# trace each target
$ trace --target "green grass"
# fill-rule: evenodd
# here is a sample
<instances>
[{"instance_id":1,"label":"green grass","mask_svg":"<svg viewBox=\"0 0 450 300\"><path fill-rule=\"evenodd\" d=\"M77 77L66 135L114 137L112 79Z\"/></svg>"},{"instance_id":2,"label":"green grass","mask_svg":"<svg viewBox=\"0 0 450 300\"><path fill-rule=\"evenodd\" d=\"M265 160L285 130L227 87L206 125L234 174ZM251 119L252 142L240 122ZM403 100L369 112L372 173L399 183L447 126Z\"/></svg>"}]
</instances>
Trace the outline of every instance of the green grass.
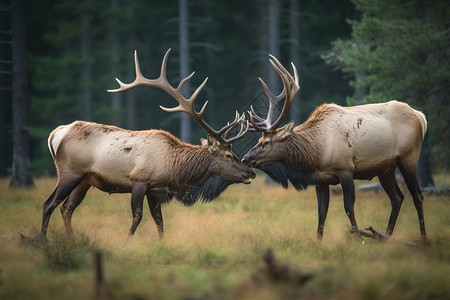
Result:
<instances>
[{"instance_id":1,"label":"green grass","mask_svg":"<svg viewBox=\"0 0 450 300\"><path fill-rule=\"evenodd\" d=\"M259 176L251 185L233 185L215 202L185 207L175 201L163 207L166 237L161 241L147 208L144 212L144 217L131 243L124 247L125 238L131 223L130 195L110 195L91 189L73 217L74 236L71 240L65 236L59 209L55 210L50 222L47 242L29 243L5 238L23 235L32 236L39 234L42 204L52 190L56 181L53 177L36 179L36 188L31 190L8 190L9 180L0 180L0 299L84 299L95 298L94 273L92 248L102 250L105 278L102 297L114 299L211 299L331 299L450 299L450 196L425 195L425 219L431 245L423 245L420 240L417 215L409 193L404 193L406 197L394 233L395 239L413 242L419 245L416 249L393 241L382 243L366 239L364 243L348 236L349 222L344 212L342 197L332 193L323 242L316 241L317 209L314 187L302 192L285 190L278 186L265 186L263 177ZM390 212L390 203L385 193L357 192L355 211L360 228L370 226L384 232ZM272 282L265 277L262 256L267 248L271 248L279 260L302 272L315 274L307 284L300 286L287 282ZM450 177L441 175L436 182L449 185Z\"/></svg>"}]
</instances>

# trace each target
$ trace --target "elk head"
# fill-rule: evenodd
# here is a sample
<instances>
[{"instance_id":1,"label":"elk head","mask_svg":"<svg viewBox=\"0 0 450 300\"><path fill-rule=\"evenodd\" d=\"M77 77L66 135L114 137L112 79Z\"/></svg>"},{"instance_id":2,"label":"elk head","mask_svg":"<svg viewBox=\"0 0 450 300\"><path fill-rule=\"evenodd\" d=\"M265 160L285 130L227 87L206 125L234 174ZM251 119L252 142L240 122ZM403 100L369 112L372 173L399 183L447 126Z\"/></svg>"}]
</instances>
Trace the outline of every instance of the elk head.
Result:
<instances>
[{"instance_id":1,"label":"elk head","mask_svg":"<svg viewBox=\"0 0 450 300\"><path fill-rule=\"evenodd\" d=\"M140 69L137 52L134 53L135 62L136 78L132 83L126 84L115 78L121 87L114 90L108 90L108 92L122 92L140 86L144 86L155 87L161 89L170 95L178 102L178 106L171 108L167 108L160 105L160 108L168 112L182 112L186 113L190 116L202 127L208 132L207 140L202 140L202 146L207 148L211 155L217 158L212 161L208 170L212 174L205 174L205 176L210 175L217 177L226 178L226 181L233 183L241 183L249 184L256 175L248 166L244 165L232 151L232 143L242 139L249 129L250 125L243 113L242 117L237 111L234 121L228 123L219 130L215 130L203 120L202 116L208 102L207 100L199 112L195 111L194 104L195 100L207 82L208 78L198 87L189 99L185 98L181 92L184 85L195 73L195 71L181 81L176 89L168 82L166 72L168 57L171 50L169 48L163 59L160 75L157 79L151 80L144 77ZM234 137L229 137L230 131L238 125L240 125L239 131Z\"/></svg>"},{"instance_id":2,"label":"elk head","mask_svg":"<svg viewBox=\"0 0 450 300\"><path fill-rule=\"evenodd\" d=\"M298 75L294 64L291 63L294 73L294 79L290 74L274 56L270 55L270 62L281 78L284 86L283 91L277 96L273 95L263 80L259 78L267 96L269 104L266 120L256 114L253 108L248 112L251 121L251 125L248 131L255 131L262 132L262 136L254 147L243 157L242 162L251 167L262 169L267 165L282 160L282 157L276 157L284 151L279 151L279 148L284 146L282 142L289 136L294 128L294 122L292 121L280 128L278 128L283 121L296 95L300 88L298 84ZM275 122L272 121L276 106L284 99L284 104L281 113Z\"/></svg>"}]
</instances>

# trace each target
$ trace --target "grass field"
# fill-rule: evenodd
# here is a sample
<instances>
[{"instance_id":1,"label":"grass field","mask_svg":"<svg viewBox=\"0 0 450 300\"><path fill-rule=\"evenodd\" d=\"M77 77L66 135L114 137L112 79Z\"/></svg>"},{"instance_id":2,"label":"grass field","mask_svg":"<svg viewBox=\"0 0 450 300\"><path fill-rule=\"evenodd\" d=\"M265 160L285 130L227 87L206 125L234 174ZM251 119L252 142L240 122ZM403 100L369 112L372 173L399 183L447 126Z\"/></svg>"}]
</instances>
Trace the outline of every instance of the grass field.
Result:
<instances>
[{"instance_id":1,"label":"grass field","mask_svg":"<svg viewBox=\"0 0 450 300\"><path fill-rule=\"evenodd\" d=\"M41 218L42 203L53 190L56 178L35 179L36 188L31 190L8 190L9 179L0 180L0 299L90 299L94 298L115 299L299 299L450 299L450 197L426 194L424 204L426 224L431 245L423 245L420 240L418 220L410 195L405 191L405 198L393 238L417 243L419 247L411 247L392 241L382 243L368 239L363 242L359 239L348 237L349 222L344 210L341 196L332 193L324 237L321 242L316 241L317 209L314 187L299 193L293 189L285 190L278 186L265 186L263 176L259 176L251 185L233 185L215 202L185 207L175 201L163 207L166 237L160 240L148 209L144 209L144 217L131 243L127 247L123 244L131 222L130 198L129 194L111 195L91 189L73 217L74 239L67 239L58 208L53 215L49 225L48 243L31 243L7 239L21 235L33 236L38 234ZM386 227L390 210L389 200L384 193L368 192L357 192L355 211L358 223L361 229L370 225L382 232ZM273 281L267 277L262 257L267 248L272 249L279 260L300 272L313 275L309 281L302 285L287 280ZM103 252L104 282L101 293L96 295L94 281L93 248ZM450 176L439 176L435 180L443 186L449 186Z\"/></svg>"}]
</instances>

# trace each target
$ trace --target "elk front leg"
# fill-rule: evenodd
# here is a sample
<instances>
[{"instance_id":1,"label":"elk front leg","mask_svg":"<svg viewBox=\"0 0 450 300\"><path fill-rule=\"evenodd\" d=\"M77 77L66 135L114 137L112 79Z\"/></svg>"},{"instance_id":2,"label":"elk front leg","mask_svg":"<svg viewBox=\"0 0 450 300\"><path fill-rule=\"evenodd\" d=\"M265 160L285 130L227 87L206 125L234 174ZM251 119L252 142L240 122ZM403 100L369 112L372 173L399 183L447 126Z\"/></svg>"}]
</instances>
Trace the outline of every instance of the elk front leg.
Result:
<instances>
[{"instance_id":1,"label":"elk front leg","mask_svg":"<svg viewBox=\"0 0 450 300\"><path fill-rule=\"evenodd\" d=\"M131 208L133 217L132 223L127 237L126 242L129 242L132 238L142 218L143 214L143 200L145 195L147 191L147 185L144 183L136 182L132 182Z\"/></svg>"},{"instance_id":2,"label":"elk front leg","mask_svg":"<svg viewBox=\"0 0 450 300\"><path fill-rule=\"evenodd\" d=\"M319 220L317 232L317 239L321 240L323 237L324 225L327 215L327 213L329 205L329 199L330 195L329 190L329 186L327 185L317 185L316 188L316 192L318 203L318 218Z\"/></svg>"},{"instance_id":3,"label":"elk front leg","mask_svg":"<svg viewBox=\"0 0 450 300\"><path fill-rule=\"evenodd\" d=\"M152 193L147 192L147 199L150 211L150 212L157 227L158 233L160 238L163 238L164 236L163 219L161 209L161 205L162 201L160 201L160 196L158 192Z\"/></svg>"},{"instance_id":4,"label":"elk front leg","mask_svg":"<svg viewBox=\"0 0 450 300\"><path fill-rule=\"evenodd\" d=\"M350 221L352 228L352 232L359 232L354 212L355 194L355 188L352 173L348 172L338 174L343 192L344 201L344 205L345 211Z\"/></svg>"}]
</instances>

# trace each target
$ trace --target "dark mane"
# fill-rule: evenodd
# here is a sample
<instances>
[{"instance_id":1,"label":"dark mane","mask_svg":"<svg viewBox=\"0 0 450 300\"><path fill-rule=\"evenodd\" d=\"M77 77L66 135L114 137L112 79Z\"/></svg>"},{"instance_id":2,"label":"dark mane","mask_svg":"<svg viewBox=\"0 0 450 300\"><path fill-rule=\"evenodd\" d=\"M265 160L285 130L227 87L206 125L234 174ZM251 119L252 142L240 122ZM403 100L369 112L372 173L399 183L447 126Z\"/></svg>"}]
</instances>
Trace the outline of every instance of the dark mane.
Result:
<instances>
[{"instance_id":1,"label":"dark mane","mask_svg":"<svg viewBox=\"0 0 450 300\"><path fill-rule=\"evenodd\" d=\"M306 189L309 185L313 183L311 178L306 174L300 172L288 167L283 163L279 162L275 162L260 169L267 174L271 179L280 184L286 189L288 188L288 179L296 190L301 190Z\"/></svg>"},{"instance_id":2,"label":"dark mane","mask_svg":"<svg viewBox=\"0 0 450 300\"><path fill-rule=\"evenodd\" d=\"M175 171L171 182L168 186L170 191L176 199L186 205L192 205L200 200L205 203L215 200L229 185L238 182L219 176L214 176L208 172L209 165L212 163L213 157L205 146L198 146L186 145L179 143L178 155L174 155L171 159L170 164Z\"/></svg>"},{"instance_id":3,"label":"dark mane","mask_svg":"<svg viewBox=\"0 0 450 300\"><path fill-rule=\"evenodd\" d=\"M203 204L214 200L230 185L238 182L227 179L220 176L215 176L208 179L200 186L190 186L186 185L183 187L178 189L174 194L177 200L187 206L193 205L195 203L200 200Z\"/></svg>"},{"instance_id":4,"label":"dark mane","mask_svg":"<svg viewBox=\"0 0 450 300\"><path fill-rule=\"evenodd\" d=\"M306 189L308 185L313 184L310 174L320 165L324 150L321 127L316 125L324 120L328 114L340 109L339 105L331 104L323 104L315 109L306 122L296 127L291 134L287 136L283 142L279 146L275 152L279 153L278 160L271 164L261 168L268 176L276 182L280 183L284 188L288 187L289 180L296 190Z\"/></svg>"},{"instance_id":5,"label":"dark mane","mask_svg":"<svg viewBox=\"0 0 450 300\"><path fill-rule=\"evenodd\" d=\"M312 172L320 163L320 158L322 157L323 149L321 136L322 134L317 127L314 127L309 129L298 131L293 131L290 135L286 137L284 142L278 150L282 153L281 158L281 162L293 169L306 173Z\"/></svg>"}]
</instances>

